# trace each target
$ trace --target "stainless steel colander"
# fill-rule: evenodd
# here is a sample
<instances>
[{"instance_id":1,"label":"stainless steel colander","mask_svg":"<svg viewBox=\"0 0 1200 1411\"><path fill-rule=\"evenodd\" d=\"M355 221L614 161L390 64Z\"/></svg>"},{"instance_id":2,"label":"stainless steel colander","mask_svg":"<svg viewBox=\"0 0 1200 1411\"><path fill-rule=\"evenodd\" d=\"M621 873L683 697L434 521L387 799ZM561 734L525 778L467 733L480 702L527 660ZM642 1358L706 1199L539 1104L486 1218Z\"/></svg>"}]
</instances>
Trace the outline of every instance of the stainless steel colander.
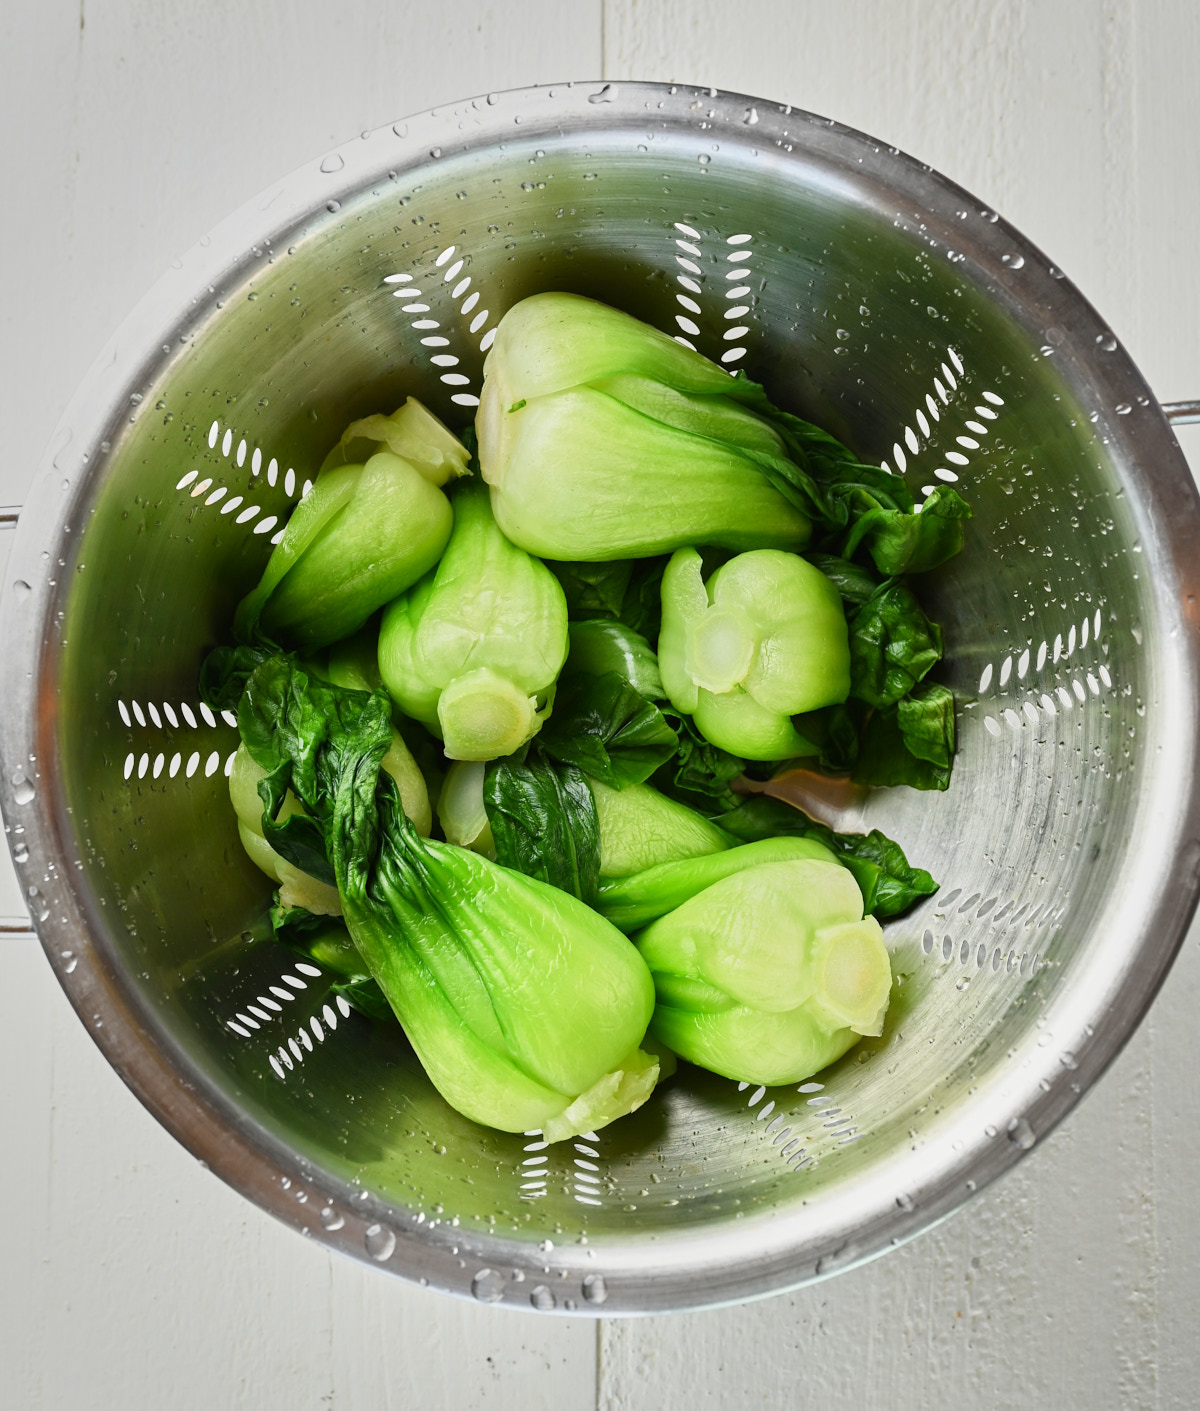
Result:
<instances>
[{"instance_id":1,"label":"stainless steel colander","mask_svg":"<svg viewBox=\"0 0 1200 1411\"><path fill-rule=\"evenodd\" d=\"M431 1286L525 1309L627 1313L719 1304L797 1285L866 1259L939 1220L1032 1147L1096 1080L1146 1010L1181 940L1200 883L1200 807L1196 787L1200 512L1188 470L1155 399L1112 333L1060 272L995 214L927 167L837 124L756 99L650 84L588 84L490 95L367 134L272 187L175 264L105 350L56 433L13 549L2 617L10 703L2 729L2 794L10 845L47 953L82 1020L136 1095L198 1158L264 1208L329 1245ZM263 936L268 885L241 852L225 783L237 731L197 702L196 674L326 451L350 419L417 394L453 424L470 420L492 331L510 304L540 289L574 289L620 306L766 383L775 400L827 426L923 492L940 482L958 483L975 507L965 552L925 587L949 644L943 677L959 696L961 752L946 795L856 791L795 776L782 789L842 828L882 827L943 881L941 893L886 929L898 983L886 1030L809 1083L763 1091L688 1069L637 1114L594 1136L556 1146L477 1128L440 1102L397 1031L367 1022L330 997L328 977Z\"/></svg>"}]
</instances>

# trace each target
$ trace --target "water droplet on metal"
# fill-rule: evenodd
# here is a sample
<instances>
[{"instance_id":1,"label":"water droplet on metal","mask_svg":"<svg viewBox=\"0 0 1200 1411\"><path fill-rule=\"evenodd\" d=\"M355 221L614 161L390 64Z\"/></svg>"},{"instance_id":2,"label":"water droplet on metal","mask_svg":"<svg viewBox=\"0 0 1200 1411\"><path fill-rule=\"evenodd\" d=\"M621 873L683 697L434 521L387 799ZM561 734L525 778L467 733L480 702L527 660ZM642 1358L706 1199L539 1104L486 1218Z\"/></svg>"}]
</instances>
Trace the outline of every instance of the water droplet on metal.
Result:
<instances>
[{"instance_id":1,"label":"water droplet on metal","mask_svg":"<svg viewBox=\"0 0 1200 1411\"><path fill-rule=\"evenodd\" d=\"M702 165L708 165L711 161L711 157L707 154L698 154L697 161Z\"/></svg>"},{"instance_id":2,"label":"water droplet on metal","mask_svg":"<svg viewBox=\"0 0 1200 1411\"><path fill-rule=\"evenodd\" d=\"M556 1307L556 1297L550 1288L545 1285L536 1285L530 1295L530 1304L539 1311L550 1311Z\"/></svg>"},{"instance_id":3,"label":"water droplet on metal","mask_svg":"<svg viewBox=\"0 0 1200 1411\"><path fill-rule=\"evenodd\" d=\"M364 1237L364 1245L371 1258L381 1262L389 1259L395 1250L396 1242L396 1234L392 1229L376 1224L367 1227Z\"/></svg>"},{"instance_id":4,"label":"water droplet on metal","mask_svg":"<svg viewBox=\"0 0 1200 1411\"><path fill-rule=\"evenodd\" d=\"M476 1273L471 1282L471 1293L478 1300L485 1303L496 1303L502 1299L504 1291L504 1276L491 1268L484 1268Z\"/></svg>"},{"instance_id":5,"label":"water droplet on metal","mask_svg":"<svg viewBox=\"0 0 1200 1411\"><path fill-rule=\"evenodd\" d=\"M1009 1124L1007 1131L1009 1141L1022 1150L1029 1150L1035 1145L1037 1138L1028 1120L1023 1117L1013 1119Z\"/></svg>"},{"instance_id":6,"label":"water droplet on metal","mask_svg":"<svg viewBox=\"0 0 1200 1411\"><path fill-rule=\"evenodd\" d=\"M745 116L743 121L745 125L757 125L759 118L756 108L751 107L746 110Z\"/></svg>"},{"instance_id":7,"label":"water droplet on metal","mask_svg":"<svg viewBox=\"0 0 1200 1411\"><path fill-rule=\"evenodd\" d=\"M1118 343L1114 335L1107 331L1096 336L1095 342L1102 350L1111 352L1117 349Z\"/></svg>"},{"instance_id":8,"label":"water droplet on metal","mask_svg":"<svg viewBox=\"0 0 1200 1411\"><path fill-rule=\"evenodd\" d=\"M331 174L341 170L345 165L343 157L339 153L335 152L326 156L320 163L320 169L322 173Z\"/></svg>"},{"instance_id":9,"label":"water droplet on metal","mask_svg":"<svg viewBox=\"0 0 1200 1411\"><path fill-rule=\"evenodd\" d=\"M608 1297L608 1292L604 1276L600 1274L589 1274L582 1280L582 1291L584 1299L590 1303L598 1305L605 1303Z\"/></svg>"},{"instance_id":10,"label":"water droplet on metal","mask_svg":"<svg viewBox=\"0 0 1200 1411\"><path fill-rule=\"evenodd\" d=\"M22 841L15 844L12 854L15 862L22 864L28 860L29 852L26 844Z\"/></svg>"},{"instance_id":11,"label":"water droplet on metal","mask_svg":"<svg viewBox=\"0 0 1200 1411\"><path fill-rule=\"evenodd\" d=\"M341 203L336 200L331 200L326 203L326 209L331 213L335 213L341 210Z\"/></svg>"},{"instance_id":12,"label":"water droplet on metal","mask_svg":"<svg viewBox=\"0 0 1200 1411\"><path fill-rule=\"evenodd\" d=\"M1075 1054L1069 1051L1064 1051L1059 1056L1059 1060L1063 1067L1074 1070L1077 1066L1077 1060Z\"/></svg>"},{"instance_id":13,"label":"water droplet on metal","mask_svg":"<svg viewBox=\"0 0 1200 1411\"><path fill-rule=\"evenodd\" d=\"M1018 270L1024 267L1025 262L1024 257L1019 254L1011 253L1007 253L1002 256L1002 262L1006 264L1010 269Z\"/></svg>"},{"instance_id":14,"label":"water droplet on metal","mask_svg":"<svg viewBox=\"0 0 1200 1411\"><path fill-rule=\"evenodd\" d=\"M554 1245L552 1241L548 1239L541 1241L538 1247L544 1253L549 1253L554 1249Z\"/></svg>"},{"instance_id":15,"label":"water droplet on metal","mask_svg":"<svg viewBox=\"0 0 1200 1411\"><path fill-rule=\"evenodd\" d=\"M895 1200L896 1205L901 1211L910 1212L914 1209L914 1202L911 1196L906 1193L897 1196Z\"/></svg>"},{"instance_id":16,"label":"water droplet on metal","mask_svg":"<svg viewBox=\"0 0 1200 1411\"><path fill-rule=\"evenodd\" d=\"M22 772L18 771L12 777L14 801L20 805L25 805L31 802L35 796L35 787Z\"/></svg>"},{"instance_id":17,"label":"water droplet on metal","mask_svg":"<svg viewBox=\"0 0 1200 1411\"><path fill-rule=\"evenodd\" d=\"M435 147L431 149L429 154L431 158L436 159L440 158L442 154L442 149L439 147Z\"/></svg>"},{"instance_id":18,"label":"water droplet on metal","mask_svg":"<svg viewBox=\"0 0 1200 1411\"><path fill-rule=\"evenodd\" d=\"M22 579L18 579L13 582L12 588L14 600L18 603L22 603L27 600L32 591L30 584Z\"/></svg>"},{"instance_id":19,"label":"water droplet on metal","mask_svg":"<svg viewBox=\"0 0 1200 1411\"><path fill-rule=\"evenodd\" d=\"M335 1231L344 1227L345 1220L341 1213L331 1206L324 1206L320 1212L320 1222L327 1231Z\"/></svg>"},{"instance_id":20,"label":"water droplet on metal","mask_svg":"<svg viewBox=\"0 0 1200 1411\"><path fill-rule=\"evenodd\" d=\"M601 89L589 95L588 100L589 104L607 103L615 101L618 95L618 90L616 86L611 84L605 84Z\"/></svg>"}]
</instances>

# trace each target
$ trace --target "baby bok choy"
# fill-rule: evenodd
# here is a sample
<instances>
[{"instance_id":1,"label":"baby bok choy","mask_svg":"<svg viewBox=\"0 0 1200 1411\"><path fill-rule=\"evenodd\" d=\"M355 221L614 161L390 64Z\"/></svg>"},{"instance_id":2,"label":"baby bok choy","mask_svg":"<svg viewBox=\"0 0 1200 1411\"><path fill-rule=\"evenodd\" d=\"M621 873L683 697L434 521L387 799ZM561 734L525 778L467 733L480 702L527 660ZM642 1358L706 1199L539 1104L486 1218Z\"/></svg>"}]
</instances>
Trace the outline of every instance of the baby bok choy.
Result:
<instances>
[{"instance_id":1,"label":"baby bok choy","mask_svg":"<svg viewBox=\"0 0 1200 1411\"><path fill-rule=\"evenodd\" d=\"M764 863L729 875L691 897L640 933L636 944L654 975L657 1000L650 1034L681 1057L732 1079L769 1085L800 1081L833 1062L865 1035L880 1035L891 986L890 964L878 921L863 915L862 897L850 871L831 861L797 859Z\"/></svg>"},{"instance_id":2,"label":"baby bok choy","mask_svg":"<svg viewBox=\"0 0 1200 1411\"><path fill-rule=\"evenodd\" d=\"M466 849L420 838L403 812L395 782L380 768L392 740L387 694L345 690L316 681L292 659L276 655L253 671L239 707L239 725L247 751L265 775L264 792L279 811L289 788L305 809L302 845L323 844L350 936L402 1026L434 1086L453 1107L476 1122L510 1132L540 1128L550 1142L601 1127L642 1105L658 1080L658 1060L640 1048L653 1007L653 986L646 964L618 930L574 897L494 863ZM298 819L280 820L275 835L286 834Z\"/></svg>"},{"instance_id":3,"label":"baby bok choy","mask_svg":"<svg viewBox=\"0 0 1200 1411\"><path fill-rule=\"evenodd\" d=\"M838 590L824 574L799 556L775 550L749 551L730 560L703 583L701 557L694 549L681 549L673 555L662 577L663 622L657 650L665 693L677 710L691 714L701 735L721 749L753 760L781 760L818 752L793 726L792 716L845 701L851 682L847 624Z\"/></svg>"},{"instance_id":4,"label":"baby bok choy","mask_svg":"<svg viewBox=\"0 0 1200 1411\"><path fill-rule=\"evenodd\" d=\"M826 431L776 408L759 385L722 367L625 313L570 293L542 293L521 301L503 317L485 364L485 381L476 421L482 475L491 487L496 521L516 544L549 560L594 562L638 558L696 544L736 550L822 548L848 556L863 549L885 575L927 571L960 550L968 506L951 487L935 488L918 513L902 478L862 462Z\"/></svg>"},{"instance_id":5,"label":"baby bok choy","mask_svg":"<svg viewBox=\"0 0 1200 1411\"><path fill-rule=\"evenodd\" d=\"M439 735L451 760L485 761L513 753L537 732L549 711L554 684L568 652L567 611L563 591L547 567L505 538L493 518L485 485L463 484L454 496L454 528L438 568L385 610L379 636L379 667L384 682L400 709Z\"/></svg>"},{"instance_id":6,"label":"baby bok choy","mask_svg":"<svg viewBox=\"0 0 1200 1411\"><path fill-rule=\"evenodd\" d=\"M268 640L309 652L357 632L370 615L412 584L438 561L449 539L454 515L440 486L449 475L465 473L467 450L439 423L441 437L459 450L439 452L428 423L436 420L421 407L421 417L369 418L350 427L348 447L369 451L379 443L388 448L371 453L364 463L339 464L321 470L308 495L297 505L258 585L240 603L235 618L235 633L241 642ZM372 434L352 434L366 425ZM389 422L389 433L373 424Z\"/></svg>"}]
</instances>

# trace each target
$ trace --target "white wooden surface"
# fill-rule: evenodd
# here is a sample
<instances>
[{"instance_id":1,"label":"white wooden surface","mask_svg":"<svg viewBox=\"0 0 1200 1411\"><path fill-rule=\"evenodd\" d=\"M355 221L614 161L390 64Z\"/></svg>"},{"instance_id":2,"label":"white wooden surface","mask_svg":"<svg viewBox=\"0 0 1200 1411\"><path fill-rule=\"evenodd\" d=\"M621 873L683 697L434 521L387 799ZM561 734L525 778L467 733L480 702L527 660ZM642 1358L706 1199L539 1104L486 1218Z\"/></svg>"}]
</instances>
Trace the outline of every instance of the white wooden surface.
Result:
<instances>
[{"instance_id":1,"label":"white wooden surface","mask_svg":"<svg viewBox=\"0 0 1200 1411\"><path fill-rule=\"evenodd\" d=\"M1200 1003L1200 933L1194 931L1148 1023L1086 1104L1012 1175L945 1226L885 1260L793 1296L704 1315L602 1324L518 1317L441 1298L327 1255L257 1212L204 1171L142 1111L92 1048L32 941L0 941L0 1133L0 1407L77 1408L554 1408L559 1411L758 1405L891 1408L1194 1407L1200 1399L1200 1345L1193 1316L1200 1287L1200 1222L1193 1211L1200 1154L1200 1094L1193 1036ZM787 3L597 3L370 0L41 0L0 9L0 115L6 132L0 354L4 439L0 501L20 500L55 419L105 336L171 257L276 175L364 128L465 94L562 78L637 77L710 83L826 112L920 155L1011 218L1082 286L1136 356L1162 400L1200 395L1200 194L1196 181L1200 12L1187 0L798 0ZM15 882L3 873L0 914L20 905ZM1184 444L1200 464L1200 437Z\"/></svg>"}]
</instances>

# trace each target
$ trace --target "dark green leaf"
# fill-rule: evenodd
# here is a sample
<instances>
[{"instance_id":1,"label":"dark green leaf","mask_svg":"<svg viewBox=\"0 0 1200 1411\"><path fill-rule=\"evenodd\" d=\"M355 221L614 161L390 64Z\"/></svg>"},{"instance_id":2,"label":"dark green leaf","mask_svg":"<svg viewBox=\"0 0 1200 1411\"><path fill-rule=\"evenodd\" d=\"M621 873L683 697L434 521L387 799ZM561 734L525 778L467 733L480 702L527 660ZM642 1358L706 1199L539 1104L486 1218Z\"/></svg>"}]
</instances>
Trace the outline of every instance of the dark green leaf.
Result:
<instances>
[{"instance_id":1,"label":"dark green leaf","mask_svg":"<svg viewBox=\"0 0 1200 1411\"><path fill-rule=\"evenodd\" d=\"M717 819L717 823L745 843L783 835L809 838L829 848L851 872L864 898L864 911L881 919L898 915L922 897L936 893L938 885L926 870L911 867L899 845L876 830L864 835L836 833L780 800L760 795L743 801L737 808Z\"/></svg>"},{"instance_id":2,"label":"dark green leaf","mask_svg":"<svg viewBox=\"0 0 1200 1411\"><path fill-rule=\"evenodd\" d=\"M661 580L667 556L641 560L628 560L598 563L546 562L564 590L570 621L575 622L596 618L618 619L653 644L657 639L661 618Z\"/></svg>"},{"instance_id":3,"label":"dark green leaf","mask_svg":"<svg viewBox=\"0 0 1200 1411\"><path fill-rule=\"evenodd\" d=\"M499 863L567 891L591 905L595 901L599 875L599 828L593 795L581 771L572 764L551 763L532 747L525 755L489 762L484 775L484 799Z\"/></svg>"},{"instance_id":4,"label":"dark green leaf","mask_svg":"<svg viewBox=\"0 0 1200 1411\"><path fill-rule=\"evenodd\" d=\"M860 701L851 700L794 717L793 724L798 733L818 746L819 752L816 762L821 770L836 773L846 773L853 765L859 753L859 740L867 710Z\"/></svg>"},{"instance_id":5,"label":"dark green leaf","mask_svg":"<svg viewBox=\"0 0 1200 1411\"><path fill-rule=\"evenodd\" d=\"M563 589L567 604L569 618L574 621L598 617L619 617L633 566L632 560L598 563L555 562L547 561L546 566L554 573Z\"/></svg>"},{"instance_id":6,"label":"dark green leaf","mask_svg":"<svg viewBox=\"0 0 1200 1411\"><path fill-rule=\"evenodd\" d=\"M889 582L878 588L849 621L849 638L851 665L851 695L877 708L893 705L917 685L942 656L942 630L927 619L913 593L900 583Z\"/></svg>"},{"instance_id":7,"label":"dark green leaf","mask_svg":"<svg viewBox=\"0 0 1200 1411\"><path fill-rule=\"evenodd\" d=\"M250 756L269 773L257 788L264 803L263 834L272 847L301 870L332 885L334 860L327 850L330 823L338 790L373 790L380 763L391 743L391 706L386 694L346 690L314 680L292 657L274 656L261 663L250 676L238 710L239 729ZM276 822L289 787L308 811Z\"/></svg>"},{"instance_id":8,"label":"dark green leaf","mask_svg":"<svg viewBox=\"0 0 1200 1411\"><path fill-rule=\"evenodd\" d=\"M954 745L953 697L945 687L928 686L887 710L874 712L868 722L861 741L859 757L852 774L854 781L869 786L894 786L902 784L922 790L944 790L949 783Z\"/></svg>"},{"instance_id":9,"label":"dark green leaf","mask_svg":"<svg viewBox=\"0 0 1200 1411\"><path fill-rule=\"evenodd\" d=\"M714 746L700 735L689 717L671 709L664 709L664 717L677 732L678 742L675 754L656 771L651 781L661 793L696 810L707 817L733 807L738 797L729 786L745 771L746 761Z\"/></svg>"},{"instance_id":10,"label":"dark green leaf","mask_svg":"<svg viewBox=\"0 0 1200 1411\"><path fill-rule=\"evenodd\" d=\"M869 510L855 521L844 550L849 557L860 544L867 548L880 572L889 575L925 572L938 566L961 551L963 540L962 523L973 515L966 501L952 488L940 485L927 497L920 514L903 513L883 506Z\"/></svg>"},{"instance_id":11,"label":"dark green leaf","mask_svg":"<svg viewBox=\"0 0 1200 1411\"><path fill-rule=\"evenodd\" d=\"M900 701L897 707L898 724L908 751L917 758L949 771L955 750L955 723L953 695L946 687L930 685Z\"/></svg>"},{"instance_id":12,"label":"dark green leaf","mask_svg":"<svg viewBox=\"0 0 1200 1411\"><path fill-rule=\"evenodd\" d=\"M881 584L878 576L866 567L834 555L818 553L804 555L808 560L835 584L845 604L849 608L860 606L868 600Z\"/></svg>"},{"instance_id":13,"label":"dark green leaf","mask_svg":"<svg viewBox=\"0 0 1200 1411\"><path fill-rule=\"evenodd\" d=\"M199 692L202 701L213 709L237 711L249 677L272 653L262 647L243 646L219 647L209 652L201 666L199 681Z\"/></svg>"},{"instance_id":14,"label":"dark green leaf","mask_svg":"<svg viewBox=\"0 0 1200 1411\"><path fill-rule=\"evenodd\" d=\"M652 702L664 698L656 654L643 636L620 620L597 618L569 624L570 647L565 670L572 673L585 673L594 677L615 672L646 700Z\"/></svg>"},{"instance_id":15,"label":"dark green leaf","mask_svg":"<svg viewBox=\"0 0 1200 1411\"><path fill-rule=\"evenodd\" d=\"M651 644L657 644L661 623L661 581L669 556L635 561L618 616L626 625L641 635Z\"/></svg>"},{"instance_id":16,"label":"dark green leaf","mask_svg":"<svg viewBox=\"0 0 1200 1411\"><path fill-rule=\"evenodd\" d=\"M553 712L537 739L542 752L562 763L576 765L589 775L618 790L633 782L643 782L676 751L678 737L659 709L644 698L621 675L611 672L596 677L582 673L561 677Z\"/></svg>"}]
</instances>

